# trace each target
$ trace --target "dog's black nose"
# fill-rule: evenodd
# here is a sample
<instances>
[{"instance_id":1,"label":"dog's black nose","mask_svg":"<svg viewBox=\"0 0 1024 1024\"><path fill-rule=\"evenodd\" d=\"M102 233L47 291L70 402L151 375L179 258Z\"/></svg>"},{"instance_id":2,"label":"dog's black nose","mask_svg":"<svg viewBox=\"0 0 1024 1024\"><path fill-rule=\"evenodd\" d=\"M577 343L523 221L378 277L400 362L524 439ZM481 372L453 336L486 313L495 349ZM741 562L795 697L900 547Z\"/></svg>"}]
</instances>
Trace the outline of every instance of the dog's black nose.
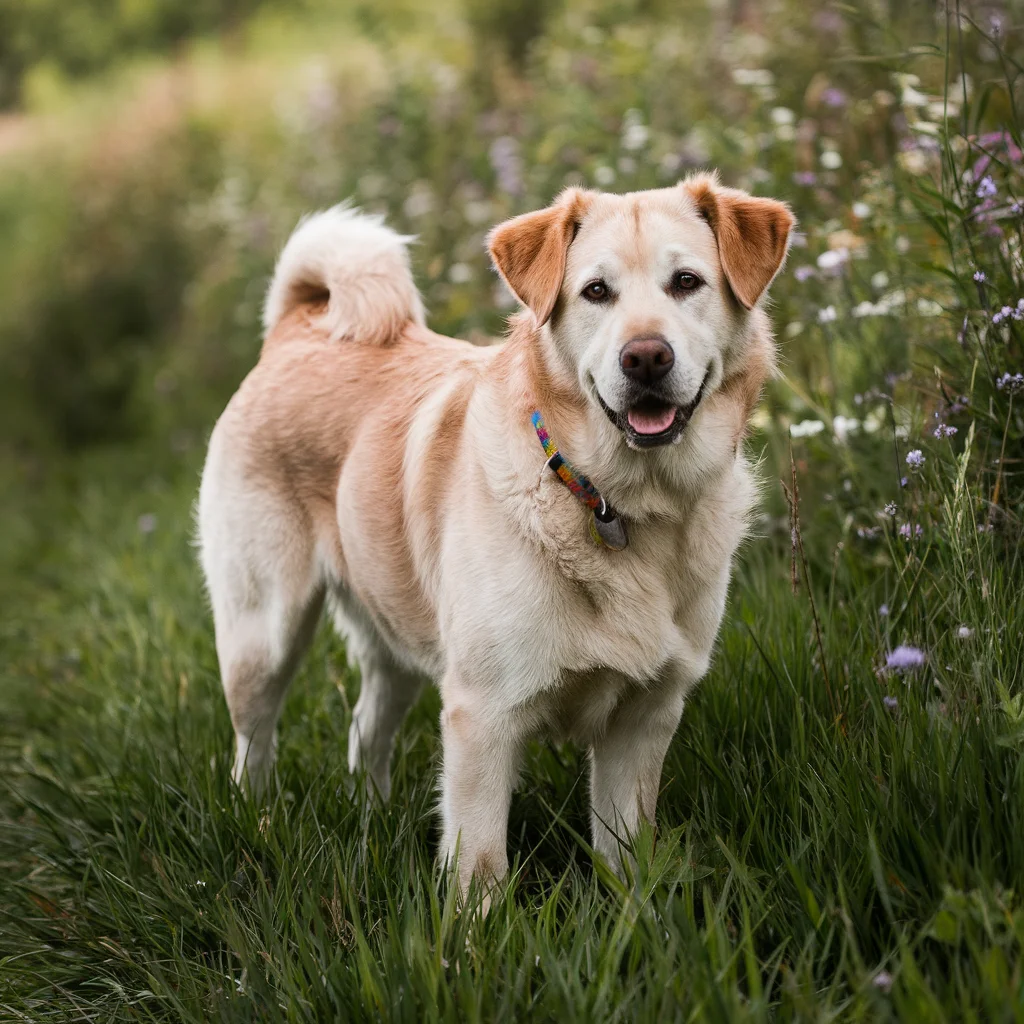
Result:
<instances>
[{"instance_id":1,"label":"dog's black nose","mask_svg":"<svg viewBox=\"0 0 1024 1024\"><path fill-rule=\"evenodd\" d=\"M646 385L650 385L667 375L674 364L674 353L672 347L661 337L648 337L631 339L622 349L620 355L620 367L625 375L636 382Z\"/></svg>"}]
</instances>

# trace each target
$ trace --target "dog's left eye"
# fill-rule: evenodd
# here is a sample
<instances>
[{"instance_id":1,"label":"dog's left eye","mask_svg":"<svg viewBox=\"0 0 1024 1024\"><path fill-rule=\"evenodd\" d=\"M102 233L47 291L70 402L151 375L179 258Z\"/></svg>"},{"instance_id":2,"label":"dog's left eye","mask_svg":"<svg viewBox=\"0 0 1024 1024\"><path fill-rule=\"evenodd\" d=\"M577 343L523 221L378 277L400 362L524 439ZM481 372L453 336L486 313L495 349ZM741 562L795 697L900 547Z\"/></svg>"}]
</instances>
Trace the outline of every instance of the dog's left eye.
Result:
<instances>
[{"instance_id":1,"label":"dog's left eye","mask_svg":"<svg viewBox=\"0 0 1024 1024\"><path fill-rule=\"evenodd\" d=\"M673 276L670 285L670 290L674 295L679 296L693 292L700 288L704 282L699 276L689 271L678 271Z\"/></svg>"},{"instance_id":2,"label":"dog's left eye","mask_svg":"<svg viewBox=\"0 0 1024 1024\"><path fill-rule=\"evenodd\" d=\"M581 294L586 300L596 303L606 302L611 297L611 293L606 283L602 280L595 280L586 285Z\"/></svg>"}]
</instances>

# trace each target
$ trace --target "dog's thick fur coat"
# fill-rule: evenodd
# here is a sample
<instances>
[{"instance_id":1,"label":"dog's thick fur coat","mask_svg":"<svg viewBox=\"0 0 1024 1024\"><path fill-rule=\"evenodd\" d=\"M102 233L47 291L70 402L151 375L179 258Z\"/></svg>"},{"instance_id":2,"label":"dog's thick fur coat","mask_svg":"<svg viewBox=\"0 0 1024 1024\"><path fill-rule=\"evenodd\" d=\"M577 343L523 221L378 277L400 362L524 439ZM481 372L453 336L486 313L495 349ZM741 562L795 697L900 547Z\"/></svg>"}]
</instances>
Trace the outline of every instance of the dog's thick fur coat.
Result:
<instances>
[{"instance_id":1,"label":"dog's thick fur coat","mask_svg":"<svg viewBox=\"0 0 1024 1024\"><path fill-rule=\"evenodd\" d=\"M782 204L729 190L705 175L668 189L619 197L570 189L549 208L500 225L489 238L495 264L524 305L503 345L480 348L428 331L402 239L376 219L340 207L301 222L282 254L267 297L263 353L213 430L199 500L201 556L212 602L223 684L236 735L235 778L258 789L273 765L275 727L287 686L327 604L363 679L349 734L348 761L386 798L393 738L424 677L439 684L443 702L442 857L459 856L459 882L500 879L507 870L507 812L524 741L545 730L574 739L590 749L594 846L617 866L621 841L654 813L663 760L689 690L706 673L725 604L734 552L744 535L756 490L741 447L744 429L773 363L774 348L760 299L784 259L792 217ZM620 370L622 345L637 337L672 347L675 364L658 387L659 401L696 409L663 446L636 451L635 386ZM598 487L628 523L630 546L618 553L594 545L588 530L589 512L549 469L529 419L540 408L558 446ZM679 265L699 283L691 295L675 291ZM597 277L608 293L601 303L581 296Z\"/></svg>"}]
</instances>

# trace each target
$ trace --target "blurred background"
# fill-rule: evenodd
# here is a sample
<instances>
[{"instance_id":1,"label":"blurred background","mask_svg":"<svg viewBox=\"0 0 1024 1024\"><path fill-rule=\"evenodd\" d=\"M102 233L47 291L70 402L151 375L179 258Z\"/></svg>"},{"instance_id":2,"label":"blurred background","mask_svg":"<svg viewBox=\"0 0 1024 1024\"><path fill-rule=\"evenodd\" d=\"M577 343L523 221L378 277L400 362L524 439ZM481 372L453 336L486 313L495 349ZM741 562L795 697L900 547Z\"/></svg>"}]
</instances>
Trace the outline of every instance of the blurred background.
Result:
<instances>
[{"instance_id":1,"label":"blurred background","mask_svg":"<svg viewBox=\"0 0 1024 1024\"><path fill-rule=\"evenodd\" d=\"M459 1008L482 1019L674 1019L684 1004L713 1020L1004 1020L1024 1003L1024 601L1024 163L1024 0L292 0L0 0L0 1016L112 1020L297 1020L429 1018ZM281 726L279 788L267 814L229 791L230 731L192 538L192 509L210 427L259 354L261 305L276 254L303 213L349 199L418 238L412 260L434 329L486 343L513 308L483 251L488 228L576 183L616 191L664 185L711 166L730 184L789 201L800 219L787 267L771 289L781 366L755 416L749 451L764 481L762 513L740 557L716 656L668 756L654 865L639 883L653 911L630 916L589 866L584 751L533 744L509 829L525 867L515 899L489 920L482 947L432 885L438 696L429 690L399 736L393 802L385 813L346 795L344 739L358 684L340 643L323 630L290 691Z\"/></svg>"},{"instance_id":2,"label":"blurred background","mask_svg":"<svg viewBox=\"0 0 1024 1024\"><path fill-rule=\"evenodd\" d=\"M492 223L546 203L567 183L621 191L669 184L693 168L719 167L727 183L790 201L801 224L787 270L773 288L783 370L757 420L771 478L787 474L789 440L803 437L800 466L815 466L806 497L830 504L847 533L856 528L859 507L882 500L896 482L891 441L955 402L972 378L973 356L963 356L961 319L979 300L975 283L948 272L951 258L1020 231L1000 177L1019 173L1013 78L1020 20L1012 4L814 3L785 0L379 0L341 3L313 0L0 0L0 475L7 515L0 557L7 579L36 565L50 538L55 504L80 502L82 486L113 493L195 476L211 423L259 353L261 302L276 253L301 214L348 198L418 237L414 267L435 329L479 340L499 334L512 301L489 267L482 239ZM950 169L965 175L954 215L978 229L977 208L999 206L976 241L949 233ZM977 194L982 161L993 162L995 199ZM986 365L987 393L1006 404L994 380L1017 365ZM997 447L1003 420L989 408ZM784 512L777 488L769 507Z\"/></svg>"}]
</instances>

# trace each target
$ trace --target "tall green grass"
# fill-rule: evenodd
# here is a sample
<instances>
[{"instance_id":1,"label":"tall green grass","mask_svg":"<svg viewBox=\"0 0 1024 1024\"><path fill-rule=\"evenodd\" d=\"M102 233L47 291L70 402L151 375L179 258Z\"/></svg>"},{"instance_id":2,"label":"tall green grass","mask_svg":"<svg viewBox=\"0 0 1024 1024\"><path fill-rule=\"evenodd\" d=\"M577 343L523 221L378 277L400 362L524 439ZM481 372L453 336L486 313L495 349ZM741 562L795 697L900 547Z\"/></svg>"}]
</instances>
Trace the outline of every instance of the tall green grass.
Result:
<instances>
[{"instance_id":1,"label":"tall green grass","mask_svg":"<svg viewBox=\"0 0 1024 1024\"><path fill-rule=\"evenodd\" d=\"M33 155L53 173L45 189L26 162L0 186L0 225L24 245L0 248L0 349L9 429L0 467L6 505L0 539L0 1020L109 1020L1017 1020L1023 1015L1024 741L1021 479L1021 248L1020 29L951 12L938 23L900 5L883 19L873 5L818 11L780 3L765 25L708 7L566 2L523 51L478 64L467 40L500 30L501 10L449 16L446 38L369 22L349 40L355 56L282 91L275 112L240 121L231 108L184 104L143 147L104 164L89 147ZM388 807L349 793L344 735L359 682L326 629L294 684L282 717L279 773L265 803L243 800L229 785L230 733L192 541L190 512L209 423L256 354L258 303L275 250L300 210L351 195L422 237L414 258L435 327L465 333L498 331L501 306L479 244L489 223L544 201L569 179L616 188L653 186L704 160L722 165L728 180L794 201L805 237L773 292L785 375L771 387L750 443L765 479L765 515L743 553L713 669L690 703L666 764L657 827L636 838L637 875L624 887L590 854L584 753L547 743L532 746L509 822L513 876L487 917L460 910L434 867L438 697L426 694L400 733Z\"/></svg>"}]
</instances>

